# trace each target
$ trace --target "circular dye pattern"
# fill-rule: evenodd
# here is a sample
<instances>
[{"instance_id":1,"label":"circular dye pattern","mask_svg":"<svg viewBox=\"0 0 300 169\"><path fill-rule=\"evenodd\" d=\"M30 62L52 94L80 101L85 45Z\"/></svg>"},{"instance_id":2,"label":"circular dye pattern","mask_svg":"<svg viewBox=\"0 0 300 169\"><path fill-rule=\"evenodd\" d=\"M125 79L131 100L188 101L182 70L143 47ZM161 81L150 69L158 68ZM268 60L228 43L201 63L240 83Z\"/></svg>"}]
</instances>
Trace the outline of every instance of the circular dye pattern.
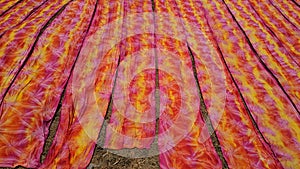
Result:
<instances>
[{"instance_id":1,"label":"circular dye pattern","mask_svg":"<svg viewBox=\"0 0 300 169\"><path fill-rule=\"evenodd\" d=\"M72 84L74 99L85 94L80 104L75 108L79 113L85 111L93 111L104 119L107 107L106 103L109 99L113 89L112 115L106 129L104 147L121 156L140 157L150 156L165 152L173 147L184 138L191 130L199 114L200 103L199 98L199 91L193 69L192 60L186 43L189 36L185 34L183 28L179 27L173 32L162 26L158 30L150 26L124 33L121 22L129 20L134 23L142 19L151 21L154 13L140 13L138 14L129 14L123 18L119 18L100 28L91 36L87 40L74 71ZM190 28L197 36L199 42L190 41L189 46L201 63L195 64L211 65L196 73L198 77L203 78L205 82L204 91L210 91L206 94L208 102L207 107L215 128L223 113L217 110L222 110L224 103L212 104L208 101L223 100L226 96L224 74L221 67L210 55L216 55L214 51L208 49L211 44L195 25L191 23ZM133 153L126 151L113 151L121 148L150 148L155 150L145 154ZM180 24L180 18L166 14L156 14L155 18L161 22L171 20ZM203 142L209 138L209 134L200 132L200 137L199 141ZM158 71L159 88L155 87L156 67ZM93 135L93 130L83 127L87 135ZM186 46L180 52L171 45ZM215 76L201 77L203 71ZM87 98L92 105L83 104ZM159 92L159 98L155 98L155 92ZM153 144L158 144L159 150L154 148ZM111 34L102 33L111 29ZM89 70L93 67L97 67L97 71ZM158 119L158 129L155 127ZM94 54L96 57L87 57ZM156 108L159 101L159 109ZM104 39L106 43L101 43ZM158 137L158 142L154 141ZM219 85L211 85L217 83Z\"/></svg>"}]
</instances>

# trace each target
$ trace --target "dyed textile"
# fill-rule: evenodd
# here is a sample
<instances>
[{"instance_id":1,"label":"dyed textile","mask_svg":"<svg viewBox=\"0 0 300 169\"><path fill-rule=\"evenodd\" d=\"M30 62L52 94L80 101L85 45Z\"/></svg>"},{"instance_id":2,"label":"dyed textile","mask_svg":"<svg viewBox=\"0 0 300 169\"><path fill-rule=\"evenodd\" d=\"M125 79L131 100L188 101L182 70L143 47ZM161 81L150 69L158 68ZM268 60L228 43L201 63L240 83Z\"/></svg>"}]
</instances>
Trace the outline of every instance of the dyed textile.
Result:
<instances>
[{"instance_id":1,"label":"dyed textile","mask_svg":"<svg viewBox=\"0 0 300 169\"><path fill-rule=\"evenodd\" d=\"M264 0L259 1L251 0L150 0L146 1L122 0L1 0L0 4L0 167L15 167L19 165L30 168L86 168L90 162L95 147L99 140L100 129L104 132L103 148L119 150L127 148L148 149L157 148L157 152L160 168L298 168L300 164L300 8L298 1ZM53 117L56 112L60 112L60 122L54 139L44 162L40 159Z\"/></svg>"}]
</instances>

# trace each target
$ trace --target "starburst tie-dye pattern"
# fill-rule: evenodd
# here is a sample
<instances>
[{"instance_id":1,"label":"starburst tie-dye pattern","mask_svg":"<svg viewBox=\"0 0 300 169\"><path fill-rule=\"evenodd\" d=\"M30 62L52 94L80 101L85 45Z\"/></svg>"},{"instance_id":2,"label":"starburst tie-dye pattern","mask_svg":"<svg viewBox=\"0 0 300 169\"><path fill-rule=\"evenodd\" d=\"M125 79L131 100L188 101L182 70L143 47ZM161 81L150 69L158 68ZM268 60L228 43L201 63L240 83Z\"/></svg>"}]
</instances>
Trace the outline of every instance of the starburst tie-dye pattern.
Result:
<instances>
[{"instance_id":1,"label":"starburst tie-dye pattern","mask_svg":"<svg viewBox=\"0 0 300 169\"><path fill-rule=\"evenodd\" d=\"M86 168L90 162L99 137L100 129L104 133L103 148L119 150L127 148L152 149L156 146L161 168L292 168L299 168L300 164L300 12L299 0L260 0L150 0L144 1L124 0L0 0L0 167L15 167L19 165L30 168ZM60 121L54 140L44 161L40 160L53 116L60 109Z\"/></svg>"}]
</instances>

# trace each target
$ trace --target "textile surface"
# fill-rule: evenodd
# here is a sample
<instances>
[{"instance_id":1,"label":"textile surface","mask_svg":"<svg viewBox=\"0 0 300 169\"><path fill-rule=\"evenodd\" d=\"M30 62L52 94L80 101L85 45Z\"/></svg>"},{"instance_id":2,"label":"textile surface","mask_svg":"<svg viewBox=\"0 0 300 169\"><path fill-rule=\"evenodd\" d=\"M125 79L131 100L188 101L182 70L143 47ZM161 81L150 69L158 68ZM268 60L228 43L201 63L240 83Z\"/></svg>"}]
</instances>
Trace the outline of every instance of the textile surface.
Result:
<instances>
[{"instance_id":1,"label":"textile surface","mask_svg":"<svg viewBox=\"0 0 300 169\"><path fill-rule=\"evenodd\" d=\"M296 0L150 0L143 1L124 0L0 0L0 167L22 166L29 168L86 168L89 164L101 134L103 147L111 150L132 149L156 149L146 156L159 155L160 168L273 168L299 169L300 162L300 2ZM45 142L49 133L49 127L59 109L61 118L55 136L45 160L40 160Z\"/></svg>"}]
</instances>

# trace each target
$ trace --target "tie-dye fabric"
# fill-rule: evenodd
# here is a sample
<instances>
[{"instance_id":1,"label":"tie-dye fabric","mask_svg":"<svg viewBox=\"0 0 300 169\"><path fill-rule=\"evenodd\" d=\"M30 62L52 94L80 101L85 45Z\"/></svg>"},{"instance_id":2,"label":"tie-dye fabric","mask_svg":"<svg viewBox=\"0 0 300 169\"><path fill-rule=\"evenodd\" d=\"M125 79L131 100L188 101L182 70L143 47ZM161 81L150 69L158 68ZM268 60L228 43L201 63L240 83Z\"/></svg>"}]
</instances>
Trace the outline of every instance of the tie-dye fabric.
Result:
<instances>
[{"instance_id":1,"label":"tie-dye fabric","mask_svg":"<svg viewBox=\"0 0 300 169\"><path fill-rule=\"evenodd\" d=\"M89 164L101 134L103 147L111 150L136 149L156 150L161 168L299 168L300 162L300 11L299 1L295 0L284 1L278 0L149 0L145 1L123 0L0 0L0 167L12 167L21 166L31 168L86 168ZM60 110L60 120L56 134L45 160L40 160L54 114Z\"/></svg>"}]
</instances>

